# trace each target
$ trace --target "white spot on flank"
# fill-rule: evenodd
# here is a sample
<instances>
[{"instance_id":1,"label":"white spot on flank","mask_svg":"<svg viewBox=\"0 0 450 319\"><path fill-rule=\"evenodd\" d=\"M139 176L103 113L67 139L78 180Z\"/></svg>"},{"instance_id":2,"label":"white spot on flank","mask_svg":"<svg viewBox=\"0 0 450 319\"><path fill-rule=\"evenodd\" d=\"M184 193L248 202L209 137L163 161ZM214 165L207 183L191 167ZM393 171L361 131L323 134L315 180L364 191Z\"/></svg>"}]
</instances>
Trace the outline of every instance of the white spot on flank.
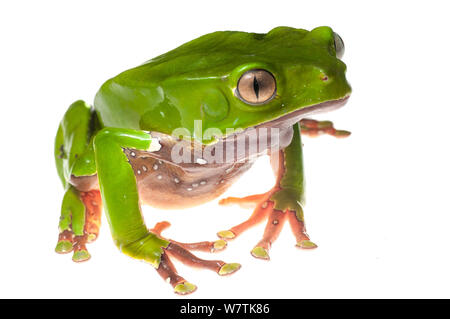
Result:
<instances>
[{"instance_id":1,"label":"white spot on flank","mask_svg":"<svg viewBox=\"0 0 450 319\"><path fill-rule=\"evenodd\" d=\"M180 181L178 178L174 178L174 182L177 183L181 182Z\"/></svg>"},{"instance_id":2,"label":"white spot on flank","mask_svg":"<svg viewBox=\"0 0 450 319\"><path fill-rule=\"evenodd\" d=\"M158 175L157 178L157 179L161 180L162 179L162 175Z\"/></svg>"},{"instance_id":3,"label":"white spot on flank","mask_svg":"<svg viewBox=\"0 0 450 319\"><path fill-rule=\"evenodd\" d=\"M158 165L156 164L154 164L153 167L154 170L157 170L158 169Z\"/></svg>"},{"instance_id":4,"label":"white spot on flank","mask_svg":"<svg viewBox=\"0 0 450 319\"><path fill-rule=\"evenodd\" d=\"M150 152L155 152L160 150L162 146L161 145L158 140L158 139L155 138L151 140L150 146L148 150Z\"/></svg>"},{"instance_id":5,"label":"white spot on flank","mask_svg":"<svg viewBox=\"0 0 450 319\"><path fill-rule=\"evenodd\" d=\"M142 167L142 168L145 173L148 169L144 164Z\"/></svg>"},{"instance_id":6,"label":"white spot on flank","mask_svg":"<svg viewBox=\"0 0 450 319\"><path fill-rule=\"evenodd\" d=\"M197 183L193 183L192 186L194 187L198 187L199 184Z\"/></svg>"},{"instance_id":7,"label":"white spot on flank","mask_svg":"<svg viewBox=\"0 0 450 319\"><path fill-rule=\"evenodd\" d=\"M192 191L192 188L187 188L188 191Z\"/></svg>"},{"instance_id":8,"label":"white spot on flank","mask_svg":"<svg viewBox=\"0 0 450 319\"><path fill-rule=\"evenodd\" d=\"M207 164L207 161L206 160L202 158L199 158L195 161L199 164L202 165Z\"/></svg>"},{"instance_id":9,"label":"white spot on flank","mask_svg":"<svg viewBox=\"0 0 450 319\"><path fill-rule=\"evenodd\" d=\"M133 158L134 157L136 156L136 153L132 151L130 154Z\"/></svg>"},{"instance_id":10,"label":"white spot on flank","mask_svg":"<svg viewBox=\"0 0 450 319\"><path fill-rule=\"evenodd\" d=\"M201 181L200 183L201 185L205 185L206 183L206 181Z\"/></svg>"},{"instance_id":11,"label":"white spot on flank","mask_svg":"<svg viewBox=\"0 0 450 319\"><path fill-rule=\"evenodd\" d=\"M137 174L140 175L141 174L141 170L137 170Z\"/></svg>"}]
</instances>

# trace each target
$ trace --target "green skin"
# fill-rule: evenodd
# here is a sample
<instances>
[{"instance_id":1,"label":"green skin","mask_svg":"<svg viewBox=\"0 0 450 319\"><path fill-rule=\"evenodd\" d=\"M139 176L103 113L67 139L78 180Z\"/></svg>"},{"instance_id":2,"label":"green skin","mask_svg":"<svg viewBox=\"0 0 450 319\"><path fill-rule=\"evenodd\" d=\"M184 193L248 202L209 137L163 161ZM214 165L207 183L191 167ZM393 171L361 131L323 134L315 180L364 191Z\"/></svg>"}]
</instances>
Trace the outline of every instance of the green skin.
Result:
<instances>
[{"instance_id":1,"label":"green skin","mask_svg":"<svg viewBox=\"0 0 450 319\"><path fill-rule=\"evenodd\" d=\"M336 55L334 40L335 34L330 27L319 27L310 31L285 27L278 27L265 34L238 32L215 32L198 38L132 69L128 70L105 82L96 95L93 108L82 101L77 101L69 107L59 127L55 144L55 155L57 170L65 189L59 231L70 230L77 236L83 235L85 209L76 188L69 183L71 176L79 177L97 175L103 203L114 241L123 253L135 258L147 261L157 268L169 242L148 230L142 218L135 175L122 148L131 148L139 150L151 150L153 141L150 131L171 134L174 129L182 127L194 133L194 120L202 120L202 134L192 134L196 141L205 144L215 143L214 138L204 138L204 132L210 128L218 128L223 135L216 137L227 137L226 128L249 128L281 117L292 112L325 102L343 99L350 94L351 89L345 77L346 66ZM298 125L294 125L294 136L290 145L283 150L285 159L285 170L281 183L283 189L271 196L277 210L290 209L296 211L299 220L303 220L302 209L304 188L303 183L302 148ZM276 80L277 90L276 97L264 104L256 106L247 104L236 96L236 86L241 75L250 69L263 69L271 72ZM323 81L325 75L329 80Z\"/></svg>"}]
</instances>

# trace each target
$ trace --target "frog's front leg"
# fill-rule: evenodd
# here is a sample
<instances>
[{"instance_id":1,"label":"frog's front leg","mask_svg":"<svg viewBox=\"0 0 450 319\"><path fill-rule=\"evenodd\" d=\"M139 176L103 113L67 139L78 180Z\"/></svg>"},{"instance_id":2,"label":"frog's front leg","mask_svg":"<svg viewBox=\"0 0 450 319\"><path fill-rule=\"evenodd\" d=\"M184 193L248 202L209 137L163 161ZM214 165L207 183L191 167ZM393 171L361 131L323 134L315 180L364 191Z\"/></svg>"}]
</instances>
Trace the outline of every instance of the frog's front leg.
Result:
<instances>
[{"instance_id":1,"label":"frog's front leg","mask_svg":"<svg viewBox=\"0 0 450 319\"><path fill-rule=\"evenodd\" d=\"M157 140L152 138L148 132L126 129L104 128L96 136L94 143L99 183L107 218L110 225L112 235L115 243L123 253L136 259L147 261L155 267L160 275L172 285L176 293L183 294L193 292L197 287L178 275L170 259L170 256L190 265L210 269L221 275L231 274L240 268L239 264L228 264L220 260L210 261L200 259L191 254L188 249L211 247L212 243L208 242L193 244L183 244L162 238L160 234L161 230L166 227L167 223L157 224L153 230L148 230L144 222L140 207L138 189L134 172L125 153L124 148L152 151L157 151L159 144Z\"/></svg>"},{"instance_id":2,"label":"frog's front leg","mask_svg":"<svg viewBox=\"0 0 450 319\"><path fill-rule=\"evenodd\" d=\"M290 145L284 149L272 154L271 161L277 178L275 186L267 193L240 198L231 197L221 200L219 204L229 204L252 205L256 207L251 217L246 221L228 230L219 232L218 236L224 239L233 239L249 228L267 219L267 224L262 238L250 252L254 257L264 259L269 259L269 249L278 236L286 220L289 222L296 238L298 248L309 249L317 247L309 238L306 232L303 213L304 197L303 163L302 152L302 147L299 124L293 126L294 132L292 141Z\"/></svg>"}]
</instances>

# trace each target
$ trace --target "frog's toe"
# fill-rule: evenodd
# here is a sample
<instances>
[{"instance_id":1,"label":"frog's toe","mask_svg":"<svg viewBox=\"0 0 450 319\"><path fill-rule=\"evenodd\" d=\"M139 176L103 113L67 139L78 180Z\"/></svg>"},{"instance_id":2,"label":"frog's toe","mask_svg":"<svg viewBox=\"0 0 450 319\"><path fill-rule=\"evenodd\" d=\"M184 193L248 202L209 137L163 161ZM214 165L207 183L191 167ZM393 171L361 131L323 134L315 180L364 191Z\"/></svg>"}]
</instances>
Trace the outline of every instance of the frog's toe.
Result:
<instances>
[{"instance_id":1,"label":"frog's toe","mask_svg":"<svg viewBox=\"0 0 450 319\"><path fill-rule=\"evenodd\" d=\"M227 263L222 266L221 267L218 272L219 275L223 276L232 274L237 271L241 268L241 264L237 263Z\"/></svg>"},{"instance_id":2,"label":"frog's toe","mask_svg":"<svg viewBox=\"0 0 450 319\"><path fill-rule=\"evenodd\" d=\"M339 130L335 129L333 123L330 121L319 121L311 119L305 119L300 120L301 132L302 135L306 135L311 137L315 137L323 134L327 134L333 136L337 138L344 138L350 136L351 132L344 130Z\"/></svg>"},{"instance_id":3,"label":"frog's toe","mask_svg":"<svg viewBox=\"0 0 450 319\"><path fill-rule=\"evenodd\" d=\"M305 239L306 240L302 240L298 242L297 241L296 247L298 247L302 249L314 249L318 247L315 243L309 240Z\"/></svg>"},{"instance_id":4,"label":"frog's toe","mask_svg":"<svg viewBox=\"0 0 450 319\"><path fill-rule=\"evenodd\" d=\"M219 200L219 205L231 205L236 204L243 208L255 208L256 205L260 202L264 200L264 198L268 195L264 194L256 194L258 195L253 195L245 197L239 198L241 197L229 197Z\"/></svg>"},{"instance_id":5,"label":"frog's toe","mask_svg":"<svg viewBox=\"0 0 450 319\"><path fill-rule=\"evenodd\" d=\"M227 242L225 240L221 239L219 240L218 240L213 243L213 247L211 248L211 252L217 252L223 250L227 247Z\"/></svg>"},{"instance_id":6,"label":"frog's toe","mask_svg":"<svg viewBox=\"0 0 450 319\"><path fill-rule=\"evenodd\" d=\"M88 233L82 236L75 236L69 231L61 233L57 244L55 248L55 252L60 254L64 254L69 253L73 251L72 261L76 262L81 262L89 260L91 256L86 247L86 243L90 240Z\"/></svg>"},{"instance_id":7,"label":"frog's toe","mask_svg":"<svg viewBox=\"0 0 450 319\"><path fill-rule=\"evenodd\" d=\"M61 254L65 254L71 252L73 249L73 243L68 240L62 240L58 242L55 248L55 252Z\"/></svg>"},{"instance_id":8,"label":"frog's toe","mask_svg":"<svg viewBox=\"0 0 450 319\"><path fill-rule=\"evenodd\" d=\"M65 230L60 233L58 237L58 241L56 246L55 248L55 252L61 254L65 254L71 252L73 249L73 239L74 237L72 231L68 230Z\"/></svg>"},{"instance_id":9,"label":"frog's toe","mask_svg":"<svg viewBox=\"0 0 450 319\"><path fill-rule=\"evenodd\" d=\"M214 241L206 241L189 243L185 243L176 241L169 239L169 241L187 250L192 251L199 251L208 252L212 253L217 252L224 250L227 246L227 242L225 240L221 239ZM161 235L162 231L170 226L170 222L158 222L150 231L159 236Z\"/></svg>"},{"instance_id":10,"label":"frog's toe","mask_svg":"<svg viewBox=\"0 0 450 319\"><path fill-rule=\"evenodd\" d=\"M165 249L168 253L170 255L181 261L183 263L190 266L202 268L211 270L221 275L231 274L236 271L240 268L240 264L236 263L226 263L221 260L207 260L201 259L196 256L190 252L184 247L172 241L166 249Z\"/></svg>"},{"instance_id":11,"label":"frog's toe","mask_svg":"<svg viewBox=\"0 0 450 319\"><path fill-rule=\"evenodd\" d=\"M257 246L253 248L251 252L251 255L256 258L266 260L270 260L270 256L269 255L268 250L260 246Z\"/></svg>"},{"instance_id":12,"label":"frog's toe","mask_svg":"<svg viewBox=\"0 0 450 319\"><path fill-rule=\"evenodd\" d=\"M72 259L75 262L83 262L89 260L91 256L89 252L85 249L83 250L79 250L74 252Z\"/></svg>"},{"instance_id":13,"label":"frog's toe","mask_svg":"<svg viewBox=\"0 0 450 319\"><path fill-rule=\"evenodd\" d=\"M91 256L86 247L87 237L89 236L86 235L82 236L78 236L74 238L74 245L73 249L74 253L73 252L72 260L75 262L83 262L88 260L92 257Z\"/></svg>"},{"instance_id":14,"label":"frog's toe","mask_svg":"<svg viewBox=\"0 0 450 319\"><path fill-rule=\"evenodd\" d=\"M174 288L174 292L181 295L184 295L192 293L197 290L197 286L189 282L185 281L185 282L177 284Z\"/></svg>"},{"instance_id":15,"label":"frog's toe","mask_svg":"<svg viewBox=\"0 0 450 319\"><path fill-rule=\"evenodd\" d=\"M217 234L218 237L224 239L232 239L236 237L236 235L230 230L225 230L223 231L219 231Z\"/></svg>"}]
</instances>

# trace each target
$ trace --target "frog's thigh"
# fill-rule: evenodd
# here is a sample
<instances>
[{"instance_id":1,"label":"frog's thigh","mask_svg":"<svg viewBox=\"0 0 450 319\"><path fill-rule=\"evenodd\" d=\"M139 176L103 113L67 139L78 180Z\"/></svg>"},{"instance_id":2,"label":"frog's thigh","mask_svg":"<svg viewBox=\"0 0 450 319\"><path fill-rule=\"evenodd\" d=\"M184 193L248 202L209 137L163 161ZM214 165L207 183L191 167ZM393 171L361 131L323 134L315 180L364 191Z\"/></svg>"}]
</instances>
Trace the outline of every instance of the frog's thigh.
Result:
<instances>
[{"instance_id":1,"label":"frog's thigh","mask_svg":"<svg viewBox=\"0 0 450 319\"><path fill-rule=\"evenodd\" d=\"M140 208L138 191L134 172L122 148L133 148L143 150L148 150L151 143L151 135L143 131L111 128L103 128L96 136L94 140L94 146L99 184L107 218L109 223L114 241L119 248L124 248L133 243L146 237L149 233L145 225ZM155 255L145 257L149 262L158 264L160 255L162 251L155 246ZM132 257L137 257L135 252L129 251ZM122 249L124 253L127 253L127 249ZM165 246L169 243L160 242ZM149 247L153 245L148 244Z\"/></svg>"}]
</instances>

